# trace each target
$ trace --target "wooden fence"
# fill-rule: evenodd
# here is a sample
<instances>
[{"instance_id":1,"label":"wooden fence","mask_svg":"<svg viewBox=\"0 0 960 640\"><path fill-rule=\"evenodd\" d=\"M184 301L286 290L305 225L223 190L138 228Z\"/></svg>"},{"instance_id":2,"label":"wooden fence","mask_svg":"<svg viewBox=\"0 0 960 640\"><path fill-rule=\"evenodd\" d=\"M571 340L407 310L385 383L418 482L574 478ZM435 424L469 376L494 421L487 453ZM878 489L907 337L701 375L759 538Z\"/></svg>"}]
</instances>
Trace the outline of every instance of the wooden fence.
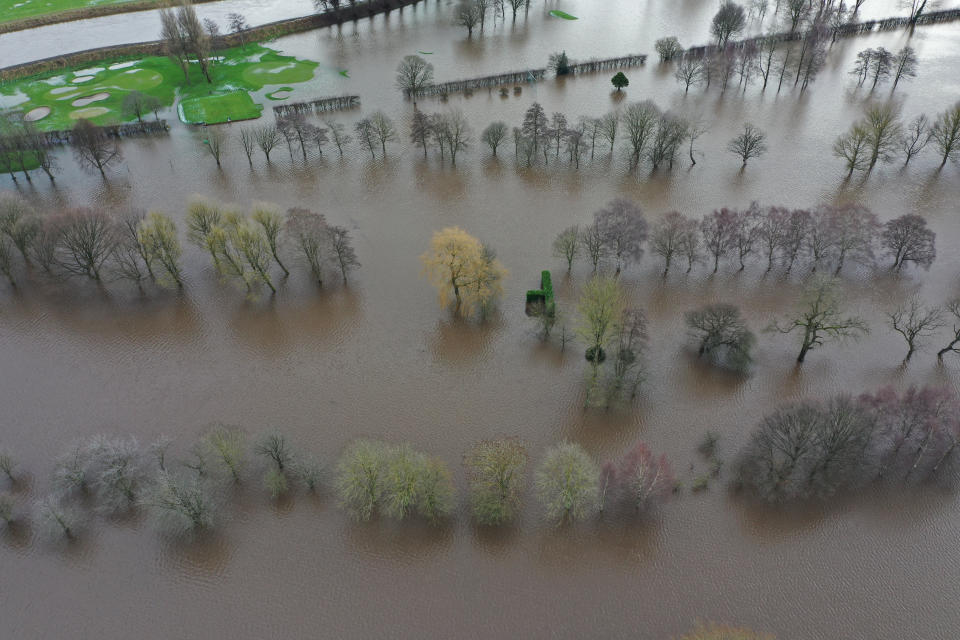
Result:
<instances>
[{"instance_id":1,"label":"wooden fence","mask_svg":"<svg viewBox=\"0 0 960 640\"><path fill-rule=\"evenodd\" d=\"M360 97L357 95L336 96L338 97L319 98L314 100L291 103L273 106L274 115L279 118L290 115L306 113L315 113L354 108L360 106Z\"/></svg>"},{"instance_id":2,"label":"wooden fence","mask_svg":"<svg viewBox=\"0 0 960 640\"><path fill-rule=\"evenodd\" d=\"M605 59L593 59L569 65L569 74L574 75L599 71L632 67L643 65L647 58L647 54L632 54L630 55Z\"/></svg>"},{"instance_id":3,"label":"wooden fence","mask_svg":"<svg viewBox=\"0 0 960 640\"><path fill-rule=\"evenodd\" d=\"M490 88L505 84L515 84L527 81L539 81L545 77L546 68L515 71L481 77L452 81L439 84L427 85L415 92L415 97L422 97L434 95L445 95L458 92L467 92L483 88ZM411 92L405 91L406 96L411 98Z\"/></svg>"}]
</instances>

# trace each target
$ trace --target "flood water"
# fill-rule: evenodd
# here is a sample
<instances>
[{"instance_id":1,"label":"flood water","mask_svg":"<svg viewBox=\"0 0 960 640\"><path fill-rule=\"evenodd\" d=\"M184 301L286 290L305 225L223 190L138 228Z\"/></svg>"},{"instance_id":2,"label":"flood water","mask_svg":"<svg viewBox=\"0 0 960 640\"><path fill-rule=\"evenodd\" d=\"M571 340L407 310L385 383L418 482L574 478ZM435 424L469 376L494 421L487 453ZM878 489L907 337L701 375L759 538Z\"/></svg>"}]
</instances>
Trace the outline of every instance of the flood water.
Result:
<instances>
[{"instance_id":1,"label":"flood water","mask_svg":"<svg viewBox=\"0 0 960 640\"><path fill-rule=\"evenodd\" d=\"M921 353L902 369L903 342L883 325L884 312L916 291L933 304L959 296L960 167L923 154L902 171L897 162L847 182L840 161L830 155L831 142L863 111L867 92L855 90L848 70L862 47L914 45L921 60L919 76L896 89L904 118L943 110L960 96L960 24L837 41L821 75L808 91L683 91L656 61L630 71L625 101L644 99L708 123L695 168L685 158L670 172L628 174L624 155L600 153L578 171L563 166L517 168L509 142L495 161L477 144L452 167L405 142L411 107L393 87L394 64L405 54L428 50L440 81L544 64L550 52L565 48L573 59L649 51L654 37L677 33L685 45L704 41L712 5L689 2L534 4L528 17L469 41L449 21L451 6L430 4L342 27L282 38L273 47L322 63L313 82L295 87L294 99L358 92L364 108L335 117L346 124L379 107L402 123L404 141L389 148L386 161L355 148L341 161L332 148L307 162L281 149L251 169L237 146L219 171L200 146L201 132L176 123L169 138L125 142L125 163L105 180L79 171L67 151L56 184L0 181L45 205L133 206L166 211L180 220L191 193L245 205L258 200L309 207L352 229L362 266L345 288L335 281L318 293L303 269L296 270L275 298L246 299L241 289L219 282L203 252L191 246L184 251L185 291L139 293L120 281L99 289L81 281L0 290L2 446L13 449L32 476L18 495L23 501L45 494L53 461L72 440L98 433L134 433L144 444L164 432L183 454L211 421L241 425L252 434L277 428L332 467L345 444L359 436L407 441L448 461L463 492L460 456L475 440L508 434L525 439L535 467L546 447L563 439L579 442L601 460L621 454L639 438L666 454L686 485L707 467L694 450L706 429L721 432L720 452L728 464L762 414L790 399L924 383L957 385L960 362L937 367L932 352ZM518 525L493 532L474 528L464 501L448 527L350 522L329 492L273 503L261 487L255 462L242 489L230 498L214 535L182 544L160 536L147 518L92 522L76 545L47 544L29 530L0 537L0 609L9 638L230 637L670 637L708 619L771 631L782 638L955 638L959 628L960 507L955 494L931 489L859 495L830 503L779 511L751 508L725 490L726 476L704 493L683 492L646 522L604 520L558 529L544 522L530 490ZM540 269L552 268L561 308L571 311L590 270L581 264L568 279L549 248L556 231L590 216L613 197L634 198L652 220L673 208L698 217L720 206L861 201L885 220L909 212L923 214L938 235L938 256L931 271L844 275L845 298L873 327L868 338L813 352L798 370L794 337L759 334L756 371L747 379L725 375L697 363L688 352L681 314L705 301L734 301L758 332L796 300L804 274L764 276L757 264L738 274L730 263L712 278L705 268L659 280L659 262L649 257L621 277L650 322L649 375L631 410L583 411L583 350L541 344L523 311L524 291L537 285ZM510 272L500 309L484 324L453 320L418 273L432 231L459 225L491 245ZM533 99L569 116L598 115L619 104L607 72L525 86L521 95L502 98L495 92L420 103L422 109L462 108L478 131L495 118L515 125ZM746 120L768 131L770 151L743 171L724 147ZM553 7L582 18L570 23L545 15Z\"/></svg>"}]
</instances>

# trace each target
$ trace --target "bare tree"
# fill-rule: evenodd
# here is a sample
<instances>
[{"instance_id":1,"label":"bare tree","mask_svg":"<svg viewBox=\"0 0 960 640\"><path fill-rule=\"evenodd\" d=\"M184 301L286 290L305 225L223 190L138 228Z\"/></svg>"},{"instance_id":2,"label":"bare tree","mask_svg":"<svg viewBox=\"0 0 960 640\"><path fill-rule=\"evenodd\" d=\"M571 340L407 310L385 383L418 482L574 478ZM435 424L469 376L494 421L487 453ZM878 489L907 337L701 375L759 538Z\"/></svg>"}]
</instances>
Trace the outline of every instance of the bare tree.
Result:
<instances>
[{"instance_id":1,"label":"bare tree","mask_svg":"<svg viewBox=\"0 0 960 640\"><path fill-rule=\"evenodd\" d=\"M960 299L956 299L949 302L945 305L946 311L950 313L952 322L952 334L949 343L943 348L938 351L937 356L938 362L942 363L944 355L948 353L955 353L960 354Z\"/></svg>"},{"instance_id":2,"label":"bare tree","mask_svg":"<svg viewBox=\"0 0 960 640\"><path fill-rule=\"evenodd\" d=\"M618 111L613 111L602 116L600 120L600 135L609 142L611 153L613 150L617 136L620 120L620 115Z\"/></svg>"},{"instance_id":3,"label":"bare tree","mask_svg":"<svg viewBox=\"0 0 960 640\"><path fill-rule=\"evenodd\" d=\"M329 129L333 141L341 158L343 155L343 147L351 142L352 138L349 134L345 133L345 129L344 125L328 119L325 123Z\"/></svg>"},{"instance_id":4,"label":"bare tree","mask_svg":"<svg viewBox=\"0 0 960 640\"><path fill-rule=\"evenodd\" d=\"M875 89L877 84L888 79L894 66L894 55L883 47L879 47L872 50L869 59L869 66L867 70L867 80L872 79L871 90Z\"/></svg>"},{"instance_id":5,"label":"bare tree","mask_svg":"<svg viewBox=\"0 0 960 640\"><path fill-rule=\"evenodd\" d=\"M757 59L757 67L763 80L762 91L766 90L771 71L773 70L775 59L775 54L779 44L777 39L773 35L768 35L761 39L759 53Z\"/></svg>"},{"instance_id":6,"label":"bare tree","mask_svg":"<svg viewBox=\"0 0 960 640\"><path fill-rule=\"evenodd\" d=\"M660 115L654 135L647 155L651 162L652 167L655 171L660 164L666 162L671 170L677 153L688 134L689 126L684 119L668 112Z\"/></svg>"},{"instance_id":7,"label":"bare tree","mask_svg":"<svg viewBox=\"0 0 960 640\"><path fill-rule=\"evenodd\" d=\"M442 122L443 137L445 140L450 154L452 165L456 166L456 157L459 152L469 147L473 140L472 134L472 130L462 110L456 109L452 109L443 114L438 114Z\"/></svg>"},{"instance_id":8,"label":"bare tree","mask_svg":"<svg viewBox=\"0 0 960 640\"><path fill-rule=\"evenodd\" d=\"M855 337L868 332L868 326L856 316L847 316L843 314L837 281L828 278L817 277L806 288L797 311L796 315L781 323L774 323L767 329L784 333L790 333L801 330L801 348L796 362L803 363L808 352L823 345L828 341L848 337Z\"/></svg>"},{"instance_id":9,"label":"bare tree","mask_svg":"<svg viewBox=\"0 0 960 640\"><path fill-rule=\"evenodd\" d=\"M431 117L419 109L415 109L411 122L410 139L414 144L423 148L425 160L428 156L428 151L430 142L433 136L433 130Z\"/></svg>"},{"instance_id":10,"label":"bare tree","mask_svg":"<svg viewBox=\"0 0 960 640\"><path fill-rule=\"evenodd\" d=\"M714 264L713 272L717 273L720 259L734 249L738 223L736 211L727 208L723 208L703 217L700 226L700 230L706 249L713 258Z\"/></svg>"},{"instance_id":11,"label":"bare tree","mask_svg":"<svg viewBox=\"0 0 960 640\"><path fill-rule=\"evenodd\" d=\"M548 126L548 122L546 114L542 106L538 103L534 102L525 113L523 122L521 128L522 135L532 141L535 154L544 131Z\"/></svg>"},{"instance_id":12,"label":"bare tree","mask_svg":"<svg viewBox=\"0 0 960 640\"><path fill-rule=\"evenodd\" d=\"M659 39L655 43L655 49L659 55L661 62L668 62L682 54L683 48L676 37L671 36Z\"/></svg>"},{"instance_id":13,"label":"bare tree","mask_svg":"<svg viewBox=\"0 0 960 640\"><path fill-rule=\"evenodd\" d=\"M854 170L866 170L870 165L870 134L864 125L860 123L855 123L848 132L838 137L833 146L833 154L844 160L848 171L847 177L851 176Z\"/></svg>"},{"instance_id":14,"label":"bare tree","mask_svg":"<svg viewBox=\"0 0 960 640\"><path fill-rule=\"evenodd\" d=\"M948 159L960 158L960 101L939 115L931 130L931 137L942 156L940 168L944 166Z\"/></svg>"},{"instance_id":15,"label":"bare tree","mask_svg":"<svg viewBox=\"0 0 960 640\"><path fill-rule=\"evenodd\" d=\"M857 87L862 86L866 81L870 72L872 55L874 50L871 48L859 51L854 63L854 68L850 71L851 75L855 75L857 79Z\"/></svg>"},{"instance_id":16,"label":"bare tree","mask_svg":"<svg viewBox=\"0 0 960 640\"><path fill-rule=\"evenodd\" d=\"M685 91L685 95L689 92L689 88L699 84L703 81L704 71L704 63L702 59L697 57L687 56L680 63L675 70L674 75L678 82L684 85Z\"/></svg>"},{"instance_id":17,"label":"bare tree","mask_svg":"<svg viewBox=\"0 0 960 640\"><path fill-rule=\"evenodd\" d=\"M912 78L916 77L918 61L915 51L911 46L907 45L898 51L893 60L892 68L893 82L892 91L895 91L898 84L901 79Z\"/></svg>"},{"instance_id":18,"label":"bare tree","mask_svg":"<svg viewBox=\"0 0 960 640\"><path fill-rule=\"evenodd\" d=\"M64 213L56 219L59 240L56 261L59 267L70 274L83 275L99 281L104 264L113 255L117 240L117 229L111 217L103 211L88 209L76 209Z\"/></svg>"},{"instance_id":19,"label":"bare tree","mask_svg":"<svg viewBox=\"0 0 960 640\"><path fill-rule=\"evenodd\" d=\"M323 215L301 208L293 208L288 210L285 228L287 235L292 236L300 252L303 256L319 286L323 287L323 266L325 258L324 253L329 238L330 230Z\"/></svg>"},{"instance_id":20,"label":"bare tree","mask_svg":"<svg viewBox=\"0 0 960 640\"><path fill-rule=\"evenodd\" d=\"M239 36L241 47L245 49L245 44L243 32L249 28L249 26L245 18L241 13L229 13L227 17L229 28L231 33Z\"/></svg>"},{"instance_id":21,"label":"bare tree","mask_svg":"<svg viewBox=\"0 0 960 640\"><path fill-rule=\"evenodd\" d=\"M501 121L496 121L486 127L481 134L481 140L490 147L493 156L496 157L498 147L505 138L508 130L507 124Z\"/></svg>"},{"instance_id":22,"label":"bare tree","mask_svg":"<svg viewBox=\"0 0 960 640\"><path fill-rule=\"evenodd\" d=\"M255 142L264 154L267 162L270 163L270 154L273 150L281 141L281 134L276 124L265 124L255 127L252 132Z\"/></svg>"},{"instance_id":23,"label":"bare tree","mask_svg":"<svg viewBox=\"0 0 960 640\"><path fill-rule=\"evenodd\" d=\"M786 0L785 4L781 5L786 13L786 18L790 24L790 33L795 32L807 16L810 11L812 4L806 0Z\"/></svg>"},{"instance_id":24,"label":"bare tree","mask_svg":"<svg viewBox=\"0 0 960 640\"><path fill-rule=\"evenodd\" d=\"M772 269L777 258L784 250L787 244L787 237L790 218L790 210L780 207L768 207L762 214L758 222L758 235L757 239L762 253L766 259L767 265L765 272L769 272Z\"/></svg>"},{"instance_id":25,"label":"bare tree","mask_svg":"<svg viewBox=\"0 0 960 640\"><path fill-rule=\"evenodd\" d=\"M766 141L766 134L758 128L749 123L745 123L743 133L734 138L728 145L728 151L737 155L742 159L742 167L745 167L749 159L758 157L767 151Z\"/></svg>"},{"instance_id":26,"label":"bare tree","mask_svg":"<svg viewBox=\"0 0 960 640\"><path fill-rule=\"evenodd\" d=\"M935 242L936 236L935 232L929 229L924 218L915 214L905 214L886 223L881 234L881 243L883 247L893 258L892 270L900 271L904 265L910 262L925 269L929 269L936 256Z\"/></svg>"},{"instance_id":27,"label":"bare tree","mask_svg":"<svg viewBox=\"0 0 960 640\"><path fill-rule=\"evenodd\" d=\"M868 171L872 170L877 161L881 159L885 162L891 160L901 136L902 127L900 123L898 114L890 103L879 106L875 106L868 109L863 124L867 134L867 141L869 157Z\"/></svg>"},{"instance_id":28,"label":"bare tree","mask_svg":"<svg viewBox=\"0 0 960 640\"><path fill-rule=\"evenodd\" d=\"M348 230L344 227L334 225L330 227L330 241L332 249L332 254L340 270L344 283L347 282L347 272L361 266L352 244L352 239Z\"/></svg>"},{"instance_id":29,"label":"bare tree","mask_svg":"<svg viewBox=\"0 0 960 640\"><path fill-rule=\"evenodd\" d=\"M396 86L408 96L413 98L415 105L418 92L424 87L433 83L433 66L420 56L414 55L406 55L397 67Z\"/></svg>"},{"instance_id":30,"label":"bare tree","mask_svg":"<svg viewBox=\"0 0 960 640\"><path fill-rule=\"evenodd\" d=\"M729 0L724 0L711 22L711 34L716 37L718 46L724 46L730 38L740 33L746 25L746 16L743 7Z\"/></svg>"},{"instance_id":31,"label":"bare tree","mask_svg":"<svg viewBox=\"0 0 960 640\"><path fill-rule=\"evenodd\" d=\"M604 244L604 253L613 257L616 262L616 275L631 262L638 262L643 254L643 246L648 234L646 221L641 209L631 201L620 198L610 202L594 214L594 221Z\"/></svg>"},{"instance_id":32,"label":"bare tree","mask_svg":"<svg viewBox=\"0 0 960 640\"><path fill-rule=\"evenodd\" d=\"M752 362L751 352L756 340L754 335L748 328L737 307L723 303L708 305L685 314L685 322L697 344L698 357L707 356L717 365L740 371L746 370Z\"/></svg>"},{"instance_id":33,"label":"bare tree","mask_svg":"<svg viewBox=\"0 0 960 640\"><path fill-rule=\"evenodd\" d=\"M660 114L658 107L651 101L632 103L625 109L622 115L623 124L631 146L631 169L636 168L644 154L648 143L654 134Z\"/></svg>"},{"instance_id":34,"label":"bare tree","mask_svg":"<svg viewBox=\"0 0 960 640\"><path fill-rule=\"evenodd\" d=\"M566 260L568 267L568 273L571 271L573 262L579 253L581 243L580 238L580 229L578 225L573 225L560 232L554 240L552 247L554 256Z\"/></svg>"},{"instance_id":35,"label":"bare tree","mask_svg":"<svg viewBox=\"0 0 960 640\"><path fill-rule=\"evenodd\" d=\"M397 141L397 134L393 122L386 114L381 111L376 111L370 117L370 123L372 132L376 140L381 144L382 152L385 158L386 152L386 142Z\"/></svg>"},{"instance_id":36,"label":"bare tree","mask_svg":"<svg viewBox=\"0 0 960 640\"><path fill-rule=\"evenodd\" d=\"M823 210L831 238L830 245L832 256L836 264L834 275L838 275L848 260L871 267L874 261L874 251L877 244L880 226L876 216L862 205L850 204L837 207L823 206L817 210Z\"/></svg>"},{"instance_id":37,"label":"bare tree","mask_svg":"<svg viewBox=\"0 0 960 640\"><path fill-rule=\"evenodd\" d=\"M284 222L280 213L273 204L259 203L254 208L252 218L259 226L267 243L267 245L274 260L281 269L285 276L289 275L289 271L280 258L279 254L281 243L281 232L283 228Z\"/></svg>"},{"instance_id":38,"label":"bare tree","mask_svg":"<svg viewBox=\"0 0 960 640\"><path fill-rule=\"evenodd\" d=\"M70 139L77 161L83 166L95 169L105 176L104 169L122 158L120 147L117 138L110 137L100 128L94 125L88 120L82 118L77 120L71 133Z\"/></svg>"},{"instance_id":39,"label":"bare tree","mask_svg":"<svg viewBox=\"0 0 960 640\"><path fill-rule=\"evenodd\" d=\"M905 158L904 166L907 166L912 158L923 150L931 140L932 133L928 118L923 113L912 120L906 128L899 141L900 150Z\"/></svg>"},{"instance_id":40,"label":"bare tree","mask_svg":"<svg viewBox=\"0 0 960 640\"><path fill-rule=\"evenodd\" d=\"M239 132L239 137L242 147L250 165L252 168L252 155L257 144L256 139L256 133L254 128L250 127L242 127Z\"/></svg>"},{"instance_id":41,"label":"bare tree","mask_svg":"<svg viewBox=\"0 0 960 640\"><path fill-rule=\"evenodd\" d=\"M468 29L468 38L472 37L472 31L480 21L480 12L479 8L474 0L461 0L455 10L455 16L456 24Z\"/></svg>"},{"instance_id":42,"label":"bare tree","mask_svg":"<svg viewBox=\"0 0 960 640\"><path fill-rule=\"evenodd\" d=\"M937 307L928 307L923 304L918 295L914 294L907 303L899 306L893 311L887 314L888 321L892 329L903 337L907 344L908 350L903 362L909 362L916 349L920 347L925 340L936 333L937 329L943 326L942 310Z\"/></svg>"},{"instance_id":43,"label":"bare tree","mask_svg":"<svg viewBox=\"0 0 960 640\"><path fill-rule=\"evenodd\" d=\"M666 277L670 269L674 257L683 255L684 243L691 234L696 235L698 231L698 226L695 220L691 220L678 212L673 211L666 214L655 223L650 238L651 250L664 259L664 267L663 276Z\"/></svg>"},{"instance_id":44,"label":"bare tree","mask_svg":"<svg viewBox=\"0 0 960 640\"><path fill-rule=\"evenodd\" d=\"M205 147L215 160L218 167L221 167L221 157L227 142L227 135L222 129L214 128L208 128L206 141L204 140Z\"/></svg>"}]
</instances>

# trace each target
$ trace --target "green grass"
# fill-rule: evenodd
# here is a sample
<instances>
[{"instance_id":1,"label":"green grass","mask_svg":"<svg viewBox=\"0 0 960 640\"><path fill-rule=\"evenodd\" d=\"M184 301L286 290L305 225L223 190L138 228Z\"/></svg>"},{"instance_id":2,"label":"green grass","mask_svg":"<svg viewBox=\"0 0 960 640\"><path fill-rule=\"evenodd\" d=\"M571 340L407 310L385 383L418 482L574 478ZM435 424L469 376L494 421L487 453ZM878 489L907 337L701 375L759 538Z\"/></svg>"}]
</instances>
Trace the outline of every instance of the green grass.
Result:
<instances>
[{"instance_id":1,"label":"green grass","mask_svg":"<svg viewBox=\"0 0 960 640\"><path fill-rule=\"evenodd\" d=\"M27 97L14 106L26 112L41 106L51 107L51 114L35 123L42 130L70 129L78 117L86 117L98 125L124 121L121 108L124 97L133 90L158 97L165 106L172 106L177 97L186 100L261 89L265 86L293 84L311 79L317 66L315 62L285 56L257 44L248 44L245 49L235 48L217 53L224 58L211 65L212 84L206 82L196 64L191 64L189 85L178 65L166 57L150 57L126 61L112 60L65 71L61 70L20 79L0 85L0 96L8 96L0 104L10 106L14 96ZM233 104L226 109L238 109L236 118L229 112L231 119L250 118L252 100L240 105L241 98L233 98ZM99 93L109 93L108 98L82 106L74 106L72 101ZM222 101L211 101L210 116L220 110L211 106ZM89 81L73 82L89 76Z\"/></svg>"},{"instance_id":2,"label":"green grass","mask_svg":"<svg viewBox=\"0 0 960 640\"><path fill-rule=\"evenodd\" d=\"M578 20L578 18L567 13L559 10L552 10L548 13L555 17L561 18L567 20Z\"/></svg>"},{"instance_id":3,"label":"green grass","mask_svg":"<svg viewBox=\"0 0 960 640\"><path fill-rule=\"evenodd\" d=\"M293 88L288 86L284 86L265 94L268 99L273 100L285 100L290 96L284 96L282 97L274 95L280 92L292 92Z\"/></svg>"},{"instance_id":4,"label":"green grass","mask_svg":"<svg viewBox=\"0 0 960 640\"><path fill-rule=\"evenodd\" d=\"M120 4L130 0L0 0L0 24L17 20L52 14L74 9L80 9L94 6L116 4Z\"/></svg>"},{"instance_id":5,"label":"green grass","mask_svg":"<svg viewBox=\"0 0 960 640\"><path fill-rule=\"evenodd\" d=\"M189 124L216 124L225 122L252 119L259 117L263 107L255 103L246 91L236 91L231 93L186 99L181 101L179 107L181 120Z\"/></svg>"}]
</instances>

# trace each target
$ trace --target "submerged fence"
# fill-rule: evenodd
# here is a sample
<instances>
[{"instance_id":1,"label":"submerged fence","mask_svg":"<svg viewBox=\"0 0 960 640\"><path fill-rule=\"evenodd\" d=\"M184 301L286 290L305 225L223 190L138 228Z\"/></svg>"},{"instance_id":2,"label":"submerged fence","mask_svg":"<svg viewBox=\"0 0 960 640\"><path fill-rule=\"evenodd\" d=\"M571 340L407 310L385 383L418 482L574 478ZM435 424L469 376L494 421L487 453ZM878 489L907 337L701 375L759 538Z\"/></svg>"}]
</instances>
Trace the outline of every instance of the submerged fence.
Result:
<instances>
[{"instance_id":1,"label":"submerged fence","mask_svg":"<svg viewBox=\"0 0 960 640\"><path fill-rule=\"evenodd\" d=\"M647 54L630 54L630 55L613 58L603 59L592 59L582 62L568 65L569 74L574 75L585 73L614 69L633 67L643 65L647 58Z\"/></svg>"},{"instance_id":2,"label":"submerged fence","mask_svg":"<svg viewBox=\"0 0 960 640\"><path fill-rule=\"evenodd\" d=\"M273 106L274 115L279 118L287 116L308 113L315 113L345 109L350 109L360 106L360 98L357 94L324 98L319 98L314 100L308 101L297 102Z\"/></svg>"},{"instance_id":3,"label":"submerged fence","mask_svg":"<svg viewBox=\"0 0 960 640\"><path fill-rule=\"evenodd\" d=\"M126 138L159 135L163 135L169 133L169 126L164 119L131 123L107 125L98 127L107 137L116 138ZM70 144L73 131L69 130L45 131L35 132L34 138L40 146L53 146Z\"/></svg>"},{"instance_id":4,"label":"submerged fence","mask_svg":"<svg viewBox=\"0 0 960 640\"><path fill-rule=\"evenodd\" d=\"M407 90L403 91L407 97L422 97L434 95L446 95L451 93L472 91L476 89L489 88L505 84L514 84L529 81L539 81L545 77L546 70L545 68L509 72L476 78L459 80L436 84L427 85L414 92Z\"/></svg>"}]
</instances>

